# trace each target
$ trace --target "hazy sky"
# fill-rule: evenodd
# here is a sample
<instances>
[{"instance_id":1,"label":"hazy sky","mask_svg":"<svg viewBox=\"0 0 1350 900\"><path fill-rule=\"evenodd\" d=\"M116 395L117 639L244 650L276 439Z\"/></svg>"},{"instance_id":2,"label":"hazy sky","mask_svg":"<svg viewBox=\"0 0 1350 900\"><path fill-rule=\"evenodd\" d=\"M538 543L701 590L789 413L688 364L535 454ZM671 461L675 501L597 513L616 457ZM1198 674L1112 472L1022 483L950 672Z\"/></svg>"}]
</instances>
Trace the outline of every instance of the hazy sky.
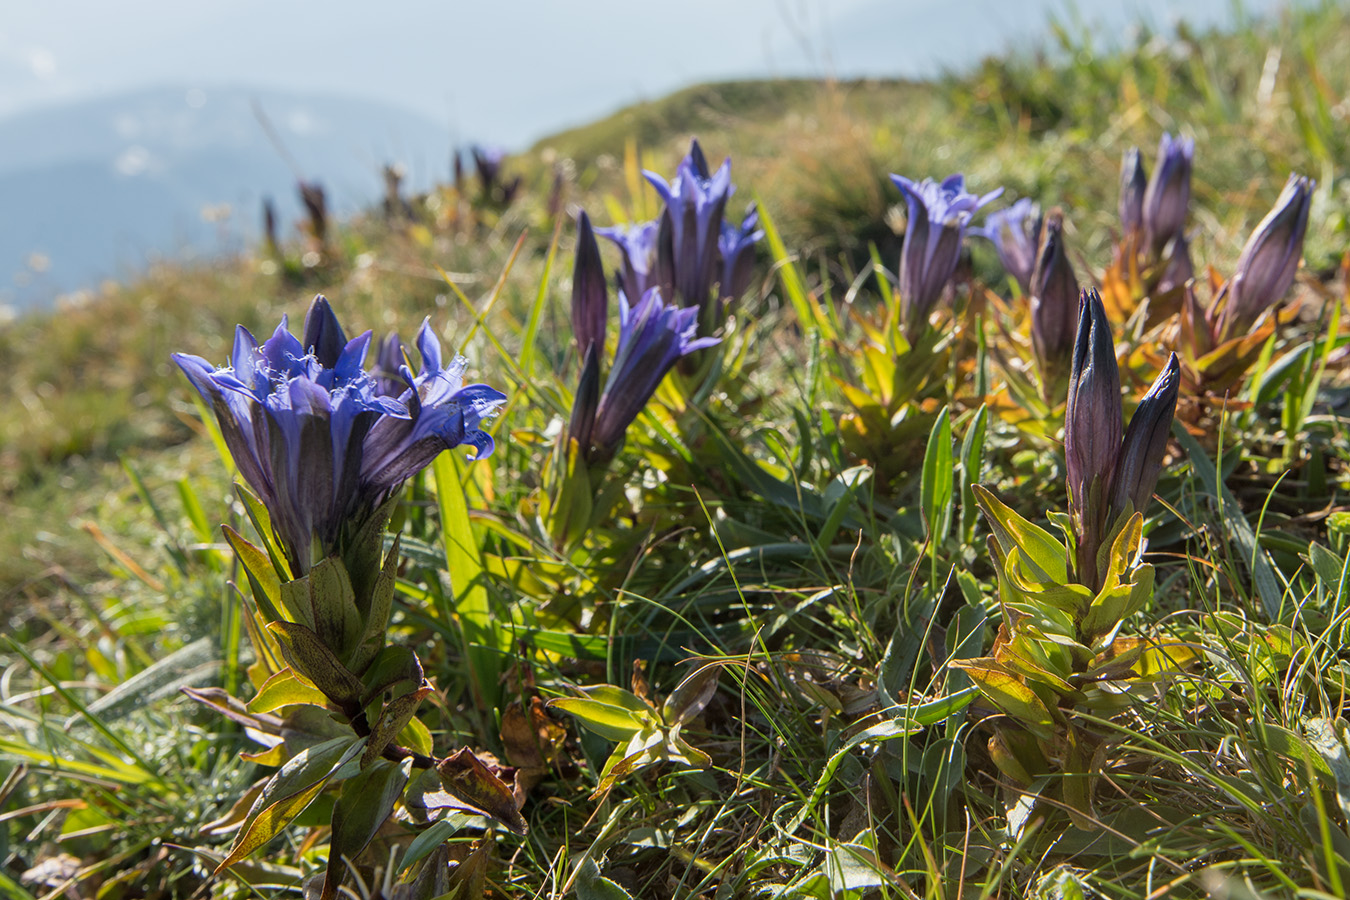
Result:
<instances>
[{"instance_id":1,"label":"hazy sky","mask_svg":"<svg viewBox=\"0 0 1350 900\"><path fill-rule=\"evenodd\" d=\"M399 104L449 126L459 138L492 141L518 147L549 132L698 81L741 76L804 75L921 75L1009 47L1024 46L1044 34L1047 14L1071 11L1117 24L1143 16L1166 28L1180 11L1193 20L1215 22L1231 10L1231 0L991 0L684 0L679 5L628 0L501 0L496 3L410 0L355 0L5 0L0 25L0 115L66 100L160 84L195 86L238 84L354 95ZM1278 0L1247 0L1246 9L1272 9Z\"/></svg>"}]
</instances>

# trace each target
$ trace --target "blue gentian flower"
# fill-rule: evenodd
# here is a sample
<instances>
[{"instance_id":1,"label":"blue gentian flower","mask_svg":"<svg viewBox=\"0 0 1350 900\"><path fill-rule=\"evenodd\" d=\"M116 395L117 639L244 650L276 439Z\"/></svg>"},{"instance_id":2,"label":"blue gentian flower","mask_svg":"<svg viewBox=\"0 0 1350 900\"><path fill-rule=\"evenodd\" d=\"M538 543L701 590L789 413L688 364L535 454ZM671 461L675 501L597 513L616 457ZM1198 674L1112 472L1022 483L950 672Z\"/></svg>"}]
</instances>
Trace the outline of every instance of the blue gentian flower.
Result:
<instances>
[{"instance_id":1,"label":"blue gentian flower","mask_svg":"<svg viewBox=\"0 0 1350 900\"><path fill-rule=\"evenodd\" d=\"M907 338L913 343L928 325L928 313L936 303L957 268L964 231L976 210L1001 195L1002 187L978 197L965 191L963 174L954 174L939 184L928 178L917 184L906 177L892 174L891 179L907 198L908 217L902 250L900 269L901 312Z\"/></svg>"},{"instance_id":2,"label":"blue gentian flower","mask_svg":"<svg viewBox=\"0 0 1350 900\"><path fill-rule=\"evenodd\" d=\"M694 307L681 308L663 303L659 290L654 288L647 291L637 303L630 306L625 295L619 294L620 330L617 350L596 411L588 442L588 461L601 463L608 462L618 450L627 428L646 405L664 377L681 357L718 343L720 339L713 337L697 338L699 310Z\"/></svg>"},{"instance_id":3,"label":"blue gentian flower","mask_svg":"<svg viewBox=\"0 0 1350 900\"><path fill-rule=\"evenodd\" d=\"M667 297L673 289L673 276L664 270L672 254L668 251L664 260L658 249L661 236L660 219L648 222L599 228L594 229L594 233L611 241L620 249L623 258L621 267L617 275L619 290L627 296L640 297L653 287L659 287ZM667 228L664 236L668 243L671 235Z\"/></svg>"},{"instance_id":4,"label":"blue gentian flower","mask_svg":"<svg viewBox=\"0 0 1350 900\"><path fill-rule=\"evenodd\" d=\"M1036 264L1042 224L1042 218L1031 198L1022 198L1008 208L988 214L984 227L971 229L971 233L986 238L992 242L1004 268L1017 282L1024 296L1032 295L1031 280Z\"/></svg>"},{"instance_id":5,"label":"blue gentian flower","mask_svg":"<svg viewBox=\"0 0 1350 900\"><path fill-rule=\"evenodd\" d=\"M319 295L307 313L303 343L289 332L286 318L261 347L248 329L238 327L229 365L218 369L200 357L179 353L172 357L215 413L225 441L244 479L269 510L273 526L297 579L307 573L311 565L336 551L344 536L358 532L403 482L430 463L443 449L468 444L478 460L492 453L493 440L479 425L496 412L506 397L490 386L461 384L466 362L461 356L443 367L439 342L426 320L415 339L421 355L421 371L415 378L407 365L399 365L404 388L397 397L381 394L373 376L363 368L372 335L368 332L348 341L327 300Z\"/></svg>"}]
</instances>

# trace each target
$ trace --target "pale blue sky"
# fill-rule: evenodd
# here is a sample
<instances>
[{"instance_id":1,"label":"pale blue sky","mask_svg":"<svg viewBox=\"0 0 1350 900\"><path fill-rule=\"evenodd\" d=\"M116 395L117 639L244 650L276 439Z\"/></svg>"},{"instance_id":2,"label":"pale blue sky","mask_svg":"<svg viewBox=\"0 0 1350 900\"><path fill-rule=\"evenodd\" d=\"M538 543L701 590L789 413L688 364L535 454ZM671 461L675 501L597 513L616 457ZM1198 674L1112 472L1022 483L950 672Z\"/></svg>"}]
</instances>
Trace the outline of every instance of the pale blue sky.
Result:
<instances>
[{"instance_id":1,"label":"pale blue sky","mask_svg":"<svg viewBox=\"0 0 1350 900\"><path fill-rule=\"evenodd\" d=\"M1164 28L1181 12L1203 24L1228 15L1230 0L1045 0L686 0L678 5L624 0L503 0L495 3L411 0L354 0L5 0L0 25L0 114L151 85L207 86L233 84L362 96L400 105L449 126L457 136L519 147L544 134L695 82L730 77L789 75L925 75L1007 47L1026 46L1045 33L1046 14L1075 8L1088 19L1106 19L1105 33L1120 35L1122 23L1142 16ZM1246 10L1274 9L1279 0L1246 0Z\"/></svg>"}]
</instances>

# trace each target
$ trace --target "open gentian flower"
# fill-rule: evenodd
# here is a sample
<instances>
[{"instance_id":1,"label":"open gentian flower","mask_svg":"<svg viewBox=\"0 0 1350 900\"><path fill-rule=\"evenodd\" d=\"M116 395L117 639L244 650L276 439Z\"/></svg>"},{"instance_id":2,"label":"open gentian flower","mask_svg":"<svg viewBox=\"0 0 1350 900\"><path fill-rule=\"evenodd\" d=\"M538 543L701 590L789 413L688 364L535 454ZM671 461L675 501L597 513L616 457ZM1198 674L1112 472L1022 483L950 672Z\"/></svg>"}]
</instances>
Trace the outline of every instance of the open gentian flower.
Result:
<instances>
[{"instance_id":1,"label":"open gentian flower","mask_svg":"<svg viewBox=\"0 0 1350 900\"><path fill-rule=\"evenodd\" d=\"M991 241L1006 271L1016 279L1024 296L1032 295L1031 280L1036 264L1042 224L1041 216L1031 198L1022 198L1006 209L990 213L983 228L971 229L971 233L985 238Z\"/></svg>"},{"instance_id":2,"label":"open gentian flower","mask_svg":"<svg viewBox=\"0 0 1350 900\"><path fill-rule=\"evenodd\" d=\"M618 450L628 427L647 404L664 377L681 357L719 342L715 337L697 338L698 308L682 308L663 302L658 289L652 288L631 306L623 294L619 294L620 329L617 350L595 413L589 435L574 435L587 453L590 463L607 463Z\"/></svg>"},{"instance_id":3,"label":"open gentian flower","mask_svg":"<svg viewBox=\"0 0 1350 900\"><path fill-rule=\"evenodd\" d=\"M242 325L237 330L230 365L218 369L200 357L179 353L172 357L216 414L226 443L244 479L266 506L295 578L303 577L314 563L340 550L344 538L360 531L404 481L429 464L442 450L460 445L473 447L475 460L491 454L494 441L479 425L498 410L505 396L489 386L461 384L466 362L461 356L443 368L440 346L427 320L416 337L422 368L416 378L405 364L399 367L405 387L397 397L382 395L364 364L371 337L370 331L348 341L325 297L317 296L306 317L303 343L289 332L286 318L262 346Z\"/></svg>"},{"instance_id":4,"label":"open gentian flower","mask_svg":"<svg viewBox=\"0 0 1350 900\"><path fill-rule=\"evenodd\" d=\"M679 163L675 177L668 183L658 174L646 170L644 174L663 200L670 219L674 288L686 306L706 307L714 279L721 274L716 268L719 255L719 242L726 204L736 189L730 180L730 159L726 159L715 173L710 172L705 156L695 139L688 155Z\"/></svg>"},{"instance_id":5,"label":"open gentian flower","mask_svg":"<svg viewBox=\"0 0 1350 900\"><path fill-rule=\"evenodd\" d=\"M669 265L670 250L663 256L659 251L659 241L662 236L660 219L642 223L599 228L594 229L594 233L611 241L620 249L624 262L617 275L619 289L627 296L642 297L651 287L660 287L667 296L673 288L673 275L662 270ZM664 236L668 242L670 237L668 228Z\"/></svg>"},{"instance_id":6,"label":"open gentian flower","mask_svg":"<svg viewBox=\"0 0 1350 900\"><path fill-rule=\"evenodd\" d=\"M915 341L927 326L929 313L954 273L959 259L962 236L975 211L1002 194L1002 187L978 197L965 191L963 175L958 173L948 177L939 184L927 178L918 184L905 177L892 174L891 179L907 198L908 216L902 251L900 269L901 312L907 339Z\"/></svg>"}]
</instances>

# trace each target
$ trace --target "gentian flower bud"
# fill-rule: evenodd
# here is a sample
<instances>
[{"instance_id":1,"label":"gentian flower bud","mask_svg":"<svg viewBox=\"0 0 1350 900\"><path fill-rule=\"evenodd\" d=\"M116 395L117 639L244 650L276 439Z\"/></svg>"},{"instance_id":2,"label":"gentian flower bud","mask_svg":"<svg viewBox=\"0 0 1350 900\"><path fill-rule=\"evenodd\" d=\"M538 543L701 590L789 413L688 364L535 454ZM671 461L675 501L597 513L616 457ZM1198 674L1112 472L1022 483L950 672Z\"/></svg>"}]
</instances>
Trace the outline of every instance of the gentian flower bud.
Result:
<instances>
[{"instance_id":1,"label":"gentian flower bud","mask_svg":"<svg viewBox=\"0 0 1350 900\"><path fill-rule=\"evenodd\" d=\"M592 434L600 397L600 373L599 354L603 348L602 344L591 343L586 350L568 427L568 438L576 440L583 453L587 452L591 446Z\"/></svg>"},{"instance_id":2,"label":"gentian flower bud","mask_svg":"<svg viewBox=\"0 0 1350 900\"><path fill-rule=\"evenodd\" d=\"M658 289L651 289L632 307L623 294L619 295L620 329L617 352L602 394L591 434L591 452L587 462L598 463L608 462L618 450L627 428L646 405L664 377L680 358L697 350L717 344L720 339L711 337L697 338L699 309L693 307L683 308L664 304Z\"/></svg>"},{"instance_id":3,"label":"gentian flower bud","mask_svg":"<svg viewBox=\"0 0 1350 900\"><path fill-rule=\"evenodd\" d=\"M1075 334L1075 315L1079 302L1079 290L1077 280L1063 243L1062 211L1055 207L1045 219L1033 273L1029 284L1031 300L1031 333L1034 350L1043 376L1043 387L1048 390L1055 375L1064 372L1063 365L1073 354Z\"/></svg>"},{"instance_id":4,"label":"gentian flower bud","mask_svg":"<svg viewBox=\"0 0 1350 900\"><path fill-rule=\"evenodd\" d=\"M964 231L975 211L1002 194L1002 187L981 197L965 192L963 174L950 175L940 184L929 179L916 183L905 177L892 174L891 179L907 198L908 215L900 266L901 312L907 339L914 343L928 326L928 314L938 300L957 267Z\"/></svg>"},{"instance_id":5,"label":"gentian flower bud","mask_svg":"<svg viewBox=\"0 0 1350 900\"><path fill-rule=\"evenodd\" d=\"M1161 138L1154 171L1145 191L1142 207L1142 221L1149 248L1156 256L1173 237L1181 233L1185 224L1189 205L1194 148L1194 141L1189 138L1173 138L1165 132Z\"/></svg>"},{"instance_id":6,"label":"gentian flower bud","mask_svg":"<svg viewBox=\"0 0 1350 900\"><path fill-rule=\"evenodd\" d=\"M397 333L389 332L381 344L377 354L376 366L371 372L377 395L396 398L401 395L406 386L402 379L401 371L405 365L402 343Z\"/></svg>"},{"instance_id":7,"label":"gentian flower bud","mask_svg":"<svg viewBox=\"0 0 1350 900\"><path fill-rule=\"evenodd\" d=\"M348 342L327 301L320 295L307 315L304 345L289 332L285 317L271 338L260 346L248 330L238 327L230 365L218 369L199 357L178 353L172 357L215 413L225 441L243 477L267 508L294 577L303 577L316 561L343 550L342 541L371 523L384 503L407 479L430 463L444 449L467 443L481 459L492 452L493 439L478 427L501 406L505 395L485 385L462 386L463 357L442 368L439 342L425 321L416 339L422 358L420 375L400 367L405 388L397 398L381 395L363 364L371 338L369 331Z\"/></svg>"},{"instance_id":8,"label":"gentian flower bud","mask_svg":"<svg viewBox=\"0 0 1350 900\"><path fill-rule=\"evenodd\" d=\"M1120 194L1118 210L1123 231L1126 235L1139 232L1143 226L1143 211L1144 197L1148 183L1148 179L1138 147L1131 147L1126 151L1122 160Z\"/></svg>"},{"instance_id":9,"label":"gentian flower bud","mask_svg":"<svg viewBox=\"0 0 1350 900\"><path fill-rule=\"evenodd\" d=\"M607 287L598 245L588 216L584 210L579 213L577 223L577 245L573 276L571 310L574 333L580 353L584 355L591 346L604 347L607 317Z\"/></svg>"},{"instance_id":10,"label":"gentian flower bud","mask_svg":"<svg viewBox=\"0 0 1350 900\"><path fill-rule=\"evenodd\" d=\"M1081 293L1076 339L1073 354L1065 422L1065 450L1071 511L1081 517L1089 510L1093 483L1100 483L1100 504L1104 504L1109 497L1123 430L1123 415L1120 391L1121 385L1110 327L1099 295L1094 288Z\"/></svg>"},{"instance_id":11,"label":"gentian flower bud","mask_svg":"<svg viewBox=\"0 0 1350 900\"><path fill-rule=\"evenodd\" d=\"M1037 261L1038 246L1041 240L1042 218L1031 198L1022 198L1008 208L988 214L983 228L971 229L971 233L986 238L992 242L1004 268L1018 283L1024 296L1033 296L1032 277ZM1077 303L1076 291L1072 302Z\"/></svg>"},{"instance_id":12,"label":"gentian flower bud","mask_svg":"<svg viewBox=\"0 0 1350 900\"><path fill-rule=\"evenodd\" d=\"M754 256L754 246L764 235L764 231L758 228L758 211L752 202L747 208L746 214L739 226L723 220L718 245L719 254L722 260L719 288L719 301L734 301L742 295L749 286L753 274Z\"/></svg>"},{"instance_id":13,"label":"gentian flower bud","mask_svg":"<svg viewBox=\"0 0 1350 900\"><path fill-rule=\"evenodd\" d=\"M703 308L708 304L712 283L717 273L718 246L726 204L735 190L730 180L730 159L725 160L715 173L710 173L703 152L695 139L688 155L679 164L675 178L669 184L658 174L648 171L644 174L663 200L670 219L674 288L684 304Z\"/></svg>"},{"instance_id":14,"label":"gentian flower bud","mask_svg":"<svg viewBox=\"0 0 1350 900\"><path fill-rule=\"evenodd\" d=\"M1230 337L1246 330L1258 320L1263 312L1278 302L1293 283L1301 258L1315 181L1292 173L1275 205L1249 237L1238 260L1235 272L1227 287L1227 297L1220 318L1220 333Z\"/></svg>"},{"instance_id":15,"label":"gentian flower bud","mask_svg":"<svg viewBox=\"0 0 1350 900\"><path fill-rule=\"evenodd\" d=\"M1156 485L1171 426L1180 383L1180 366L1174 353L1139 406L1123 438L1120 382L1109 325L1096 290L1083 291L1065 423L1065 448L1071 519L1075 530L1076 553L1074 578L1094 591L1102 587L1098 563L1098 553L1121 513L1144 511Z\"/></svg>"},{"instance_id":16,"label":"gentian flower bud","mask_svg":"<svg viewBox=\"0 0 1350 900\"><path fill-rule=\"evenodd\" d=\"M1128 509L1133 512L1145 512L1160 474L1161 462L1171 430L1180 383L1180 368L1176 354L1172 352L1166 365L1138 406L1124 435L1123 444L1116 470L1112 499L1106 521L1108 525Z\"/></svg>"},{"instance_id":17,"label":"gentian flower bud","mask_svg":"<svg viewBox=\"0 0 1350 900\"><path fill-rule=\"evenodd\" d=\"M1178 233L1171 242L1166 263L1157 285L1156 292L1162 294L1180 287L1194 278L1194 270L1189 251L1189 242L1183 233Z\"/></svg>"},{"instance_id":18,"label":"gentian flower bud","mask_svg":"<svg viewBox=\"0 0 1350 900\"><path fill-rule=\"evenodd\" d=\"M298 193L308 216L310 233L314 240L321 245L325 244L327 223L326 194L322 185L317 182L308 182L300 180L297 184Z\"/></svg>"}]
</instances>

